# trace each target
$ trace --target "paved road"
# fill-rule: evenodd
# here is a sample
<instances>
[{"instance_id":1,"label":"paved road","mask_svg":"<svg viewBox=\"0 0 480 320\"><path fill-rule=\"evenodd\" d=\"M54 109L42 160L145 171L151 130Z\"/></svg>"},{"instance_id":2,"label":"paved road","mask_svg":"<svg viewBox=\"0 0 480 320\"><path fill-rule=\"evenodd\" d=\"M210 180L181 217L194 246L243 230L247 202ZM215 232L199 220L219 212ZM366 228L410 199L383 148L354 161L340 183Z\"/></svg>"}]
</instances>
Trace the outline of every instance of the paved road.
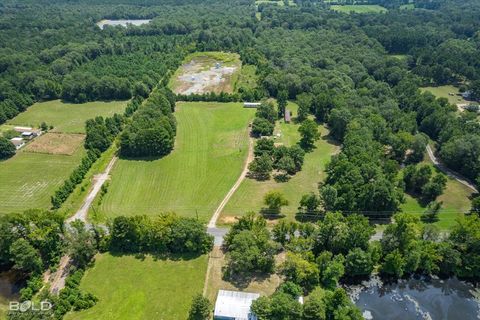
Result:
<instances>
[{"instance_id":1,"label":"paved road","mask_svg":"<svg viewBox=\"0 0 480 320\"><path fill-rule=\"evenodd\" d=\"M429 157L436 167L450 177L457 180L457 181L466 186L476 193L478 193L476 186L467 179L447 167L441 163L437 157L435 156L433 151L430 146L431 145L427 145L426 149Z\"/></svg>"},{"instance_id":2,"label":"paved road","mask_svg":"<svg viewBox=\"0 0 480 320\"><path fill-rule=\"evenodd\" d=\"M114 156L103 173L99 174L94 177L93 186L83 203L79 210L72 216L66 220L67 228L70 223L76 220L80 220L86 223L88 211L92 203L97 195L101 189L102 185L109 179L109 174L114 165L118 158ZM51 283L50 288L50 292L56 294L65 287L65 280L69 273L69 268L72 262L71 258L67 255L64 255L61 259L58 268L56 272L52 274L47 278Z\"/></svg>"}]
</instances>

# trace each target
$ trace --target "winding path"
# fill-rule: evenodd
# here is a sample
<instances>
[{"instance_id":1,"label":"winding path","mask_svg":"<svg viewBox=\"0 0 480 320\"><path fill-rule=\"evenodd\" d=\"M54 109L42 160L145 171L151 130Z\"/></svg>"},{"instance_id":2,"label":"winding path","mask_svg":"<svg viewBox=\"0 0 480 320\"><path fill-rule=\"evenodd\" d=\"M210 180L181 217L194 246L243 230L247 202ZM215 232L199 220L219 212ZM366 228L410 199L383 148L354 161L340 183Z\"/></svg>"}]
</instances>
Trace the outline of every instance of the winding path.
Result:
<instances>
[{"instance_id":1,"label":"winding path","mask_svg":"<svg viewBox=\"0 0 480 320\"><path fill-rule=\"evenodd\" d=\"M119 157L114 156L103 173L94 176L93 181L93 185L79 210L72 216L66 220L67 228L70 223L76 220L80 220L86 223L88 211L90 207L100 190L102 186L109 178L109 174L114 165ZM71 264L71 259L68 255L64 255L60 260L58 268L56 272L47 277L48 281L50 281L50 292L56 294L65 287L65 280L69 273L69 267Z\"/></svg>"},{"instance_id":2,"label":"winding path","mask_svg":"<svg viewBox=\"0 0 480 320\"><path fill-rule=\"evenodd\" d=\"M431 145L427 145L426 149L429 157L432 162L437 168L443 172L448 176L456 180L460 183L466 186L476 193L478 193L478 191L474 184L459 174L450 169L441 163L439 159L435 156L433 151L430 146Z\"/></svg>"}]
</instances>

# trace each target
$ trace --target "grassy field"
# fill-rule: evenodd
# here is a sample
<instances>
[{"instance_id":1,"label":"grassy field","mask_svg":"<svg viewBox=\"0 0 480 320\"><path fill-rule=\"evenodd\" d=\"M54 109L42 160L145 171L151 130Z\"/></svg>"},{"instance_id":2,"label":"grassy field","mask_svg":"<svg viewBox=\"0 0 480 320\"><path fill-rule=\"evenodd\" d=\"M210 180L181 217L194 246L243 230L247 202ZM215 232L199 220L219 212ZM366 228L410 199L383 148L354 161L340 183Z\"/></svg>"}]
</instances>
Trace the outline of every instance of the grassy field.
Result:
<instances>
[{"instance_id":1,"label":"grassy field","mask_svg":"<svg viewBox=\"0 0 480 320\"><path fill-rule=\"evenodd\" d=\"M79 162L85 151L81 148L72 155L58 155L33 153L20 150L15 156L7 160L0 162L0 214L12 212L19 212L31 208L50 208L50 197L54 192L72 172Z\"/></svg>"},{"instance_id":2,"label":"grassy field","mask_svg":"<svg viewBox=\"0 0 480 320\"><path fill-rule=\"evenodd\" d=\"M203 290L208 258L206 255L186 260L179 259L175 260L156 260L149 256L144 259L139 259L132 256L126 256L116 257L109 254L102 254L97 257L94 268L89 269L82 280L81 288L96 295L99 300L93 308L83 311L68 314L65 318L69 320L92 319L112 320L155 319L169 320L186 319L191 302L192 297Z\"/></svg>"},{"instance_id":3,"label":"grassy field","mask_svg":"<svg viewBox=\"0 0 480 320\"><path fill-rule=\"evenodd\" d=\"M377 5L331 5L330 9L338 12L349 13L353 12L356 13L384 13L388 11L387 9L381 6Z\"/></svg>"},{"instance_id":4,"label":"grassy field","mask_svg":"<svg viewBox=\"0 0 480 320\"><path fill-rule=\"evenodd\" d=\"M274 0L256 0L255 3L257 6L261 4L272 4L280 6L285 6L285 1L281 0L276 1ZM288 2L288 6L296 6L296 4L294 1L290 0Z\"/></svg>"},{"instance_id":5,"label":"grassy field","mask_svg":"<svg viewBox=\"0 0 480 320\"><path fill-rule=\"evenodd\" d=\"M424 87L419 89L423 92L429 91L430 92L438 98L447 98L450 103L455 105L458 104L468 104L469 102L463 99L464 98L459 95L460 94L458 88L452 85L444 85L446 86L430 87ZM449 93L453 93L455 95L449 95Z\"/></svg>"},{"instance_id":6,"label":"grassy field","mask_svg":"<svg viewBox=\"0 0 480 320\"><path fill-rule=\"evenodd\" d=\"M85 133L85 121L96 116L111 116L115 113L123 113L128 101L96 102L91 102L80 104L63 103L61 100L53 100L51 101L36 103L30 107L24 112L7 122L7 124L37 127L43 122L46 122L48 126L53 125L55 132L72 133Z\"/></svg>"},{"instance_id":7,"label":"grassy field","mask_svg":"<svg viewBox=\"0 0 480 320\"><path fill-rule=\"evenodd\" d=\"M248 123L253 117L255 110L243 108L240 103L178 103L176 114L178 128L174 152L163 158L151 160L134 160L120 159L113 170L109 188L99 208L95 210L101 218L121 215L154 214L167 211L174 211L185 216L199 217L203 221L207 221L240 174L248 151Z\"/></svg>"},{"instance_id":8,"label":"grassy field","mask_svg":"<svg viewBox=\"0 0 480 320\"><path fill-rule=\"evenodd\" d=\"M435 223L440 229L447 230L451 228L455 224L455 220L460 216L461 216L471 208L471 202L469 198L472 194L472 190L455 180L456 179L448 178L446 189L443 194L437 198L437 201L442 201L443 203L442 209L439 214L439 221ZM417 200L409 195L406 195L406 202L401 207L404 212L409 212L419 216L426 210ZM431 165L434 172L438 172L438 168L437 170L430 161L428 157L423 162Z\"/></svg>"},{"instance_id":9,"label":"grassy field","mask_svg":"<svg viewBox=\"0 0 480 320\"><path fill-rule=\"evenodd\" d=\"M289 202L289 206L283 207L282 211L289 219L293 219L297 210L299 202L303 194L317 190L317 185L324 177L324 169L326 164L334 153L338 150L338 147L328 141L328 132L326 128L320 127L322 137L316 144L316 148L311 152L306 154L304 164L302 170L296 174L287 182L281 183L277 183L273 178L267 181L257 181L253 179L245 179L230 200L223 211L220 219L220 223L230 223L234 221L233 217L242 215L250 211L258 212L263 206L263 198L266 193L271 190L278 190L285 194ZM300 138L298 131L299 124L287 124L281 121L276 124L275 134L280 132L281 136L277 141L285 145L290 146L298 142ZM287 108L293 111L295 117L298 106L290 102Z\"/></svg>"}]
</instances>

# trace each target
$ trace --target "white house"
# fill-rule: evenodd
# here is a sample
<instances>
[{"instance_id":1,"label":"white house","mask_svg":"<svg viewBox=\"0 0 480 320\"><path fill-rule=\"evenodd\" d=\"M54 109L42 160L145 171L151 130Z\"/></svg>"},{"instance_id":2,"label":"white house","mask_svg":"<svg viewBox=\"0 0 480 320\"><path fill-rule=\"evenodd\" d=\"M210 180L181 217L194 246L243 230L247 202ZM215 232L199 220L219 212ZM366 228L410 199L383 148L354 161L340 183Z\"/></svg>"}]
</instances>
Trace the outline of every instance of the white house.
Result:
<instances>
[{"instance_id":1,"label":"white house","mask_svg":"<svg viewBox=\"0 0 480 320\"><path fill-rule=\"evenodd\" d=\"M258 299L260 295L256 293L241 292L235 291L219 290L216 301L215 305L214 316L214 320L257 320L257 317L252 313L250 309L252 304L254 300Z\"/></svg>"}]
</instances>

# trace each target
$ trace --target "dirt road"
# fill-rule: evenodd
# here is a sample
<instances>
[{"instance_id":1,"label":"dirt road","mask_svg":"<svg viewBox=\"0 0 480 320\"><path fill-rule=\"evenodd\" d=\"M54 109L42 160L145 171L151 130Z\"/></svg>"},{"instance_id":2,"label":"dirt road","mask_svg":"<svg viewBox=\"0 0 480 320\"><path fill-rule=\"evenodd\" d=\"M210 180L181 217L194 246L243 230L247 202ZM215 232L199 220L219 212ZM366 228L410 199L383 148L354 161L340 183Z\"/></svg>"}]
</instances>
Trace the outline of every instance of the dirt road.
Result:
<instances>
[{"instance_id":1,"label":"dirt road","mask_svg":"<svg viewBox=\"0 0 480 320\"><path fill-rule=\"evenodd\" d=\"M466 186L476 193L478 193L478 191L474 184L469 181L465 178L459 174L448 168L439 161L434 154L433 150L431 149L430 145L427 145L426 149L429 157L432 162L437 168L443 172L448 176L456 180L462 184Z\"/></svg>"},{"instance_id":2,"label":"dirt road","mask_svg":"<svg viewBox=\"0 0 480 320\"><path fill-rule=\"evenodd\" d=\"M110 172L116 162L118 158L114 156L103 173L95 176L93 180L93 187L88 194L79 210L72 216L66 220L67 225L76 220L80 220L86 223L88 211L91 205L98 193L101 189L102 185L108 180ZM71 264L71 260L68 255L64 255L61 259L58 268L56 272L51 274L46 278L50 281L50 292L57 295L59 291L64 288L65 284L65 280L69 273L69 268Z\"/></svg>"},{"instance_id":3,"label":"dirt road","mask_svg":"<svg viewBox=\"0 0 480 320\"><path fill-rule=\"evenodd\" d=\"M248 172L248 168L249 164L253 161L254 157L253 148L254 150L254 141L250 134L250 129L248 133L249 135L249 139L248 154L244 164L244 168L236 182L229 191L215 211L208 224L208 228L216 228L216 222L220 214L232 196L245 178Z\"/></svg>"},{"instance_id":4,"label":"dirt road","mask_svg":"<svg viewBox=\"0 0 480 320\"><path fill-rule=\"evenodd\" d=\"M103 173L99 174L94 177L93 187L85 199L80 209L72 216L65 221L68 223L70 223L77 219L86 222L88 211L91 205L98 193L101 189L102 185L108 180L110 172L116 162L118 158L114 156Z\"/></svg>"}]
</instances>

